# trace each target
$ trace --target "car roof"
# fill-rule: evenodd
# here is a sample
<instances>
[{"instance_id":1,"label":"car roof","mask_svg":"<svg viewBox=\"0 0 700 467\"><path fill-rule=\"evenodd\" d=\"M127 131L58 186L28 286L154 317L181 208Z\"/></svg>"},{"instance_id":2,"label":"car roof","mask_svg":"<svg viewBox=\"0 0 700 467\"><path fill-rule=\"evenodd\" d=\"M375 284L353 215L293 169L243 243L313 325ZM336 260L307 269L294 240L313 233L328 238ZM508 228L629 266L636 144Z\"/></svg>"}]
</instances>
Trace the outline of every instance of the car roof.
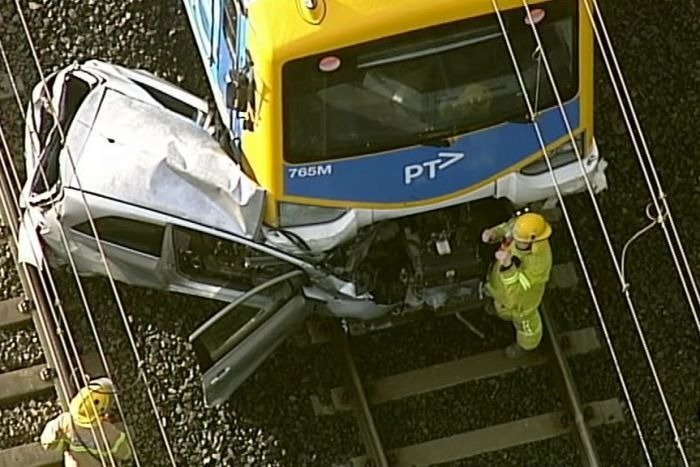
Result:
<instances>
[{"instance_id":1,"label":"car roof","mask_svg":"<svg viewBox=\"0 0 700 467\"><path fill-rule=\"evenodd\" d=\"M65 150L61 155L62 179L65 187L83 190L101 196L121 201L251 238L256 236L261 223L265 196L264 191L244 174L206 131L187 119L162 107L138 100L102 83L93 89L80 108L68 133L68 147L75 162L75 172Z\"/></svg>"}]
</instances>

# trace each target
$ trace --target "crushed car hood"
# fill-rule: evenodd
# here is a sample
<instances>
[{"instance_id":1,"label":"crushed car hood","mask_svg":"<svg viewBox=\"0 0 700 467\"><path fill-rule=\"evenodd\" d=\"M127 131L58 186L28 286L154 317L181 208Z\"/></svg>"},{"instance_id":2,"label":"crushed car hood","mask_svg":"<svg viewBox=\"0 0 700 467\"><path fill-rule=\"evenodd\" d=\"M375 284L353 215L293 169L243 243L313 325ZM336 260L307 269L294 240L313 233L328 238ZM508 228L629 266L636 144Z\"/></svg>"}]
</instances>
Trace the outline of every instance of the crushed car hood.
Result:
<instances>
[{"instance_id":1,"label":"crushed car hood","mask_svg":"<svg viewBox=\"0 0 700 467\"><path fill-rule=\"evenodd\" d=\"M109 197L150 209L163 212L249 238L257 236L262 221L265 191L246 176L207 132L186 119L152 105L135 100L110 89L105 89L94 121L78 123L91 126L87 139L82 147L76 147L69 142L71 153L76 162L74 171L65 149L61 155L65 186Z\"/></svg>"}]
</instances>

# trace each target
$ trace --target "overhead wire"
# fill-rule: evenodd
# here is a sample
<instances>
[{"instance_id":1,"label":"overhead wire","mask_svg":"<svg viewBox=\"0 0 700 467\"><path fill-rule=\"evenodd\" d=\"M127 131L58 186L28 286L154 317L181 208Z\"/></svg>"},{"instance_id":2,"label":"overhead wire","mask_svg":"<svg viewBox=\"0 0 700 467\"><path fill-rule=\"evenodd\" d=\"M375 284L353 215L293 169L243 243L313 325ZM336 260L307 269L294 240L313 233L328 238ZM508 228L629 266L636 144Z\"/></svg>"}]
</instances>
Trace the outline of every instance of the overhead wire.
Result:
<instances>
[{"instance_id":1,"label":"overhead wire","mask_svg":"<svg viewBox=\"0 0 700 467\"><path fill-rule=\"evenodd\" d=\"M628 306L651 372L665 412L668 421L674 436L674 440L685 465L688 465L687 456L679 437L675 421L672 414L656 368L652 357L649 351L645 336L629 293L629 287L626 286L626 281L618 262L603 220L602 215L599 215L599 220L606 239L615 267L618 272L619 277ZM543 49L543 57L547 74L558 104L562 118L566 126L570 137L573 143L573 136L568 118L564 109L562 101L548 60ZM539 47L542 47L541 38L531 14L530 8L526 1L522 0L524 8L527 12L531 29ZM594 194L589 190L592 196L592 199L598 213L597 205ZM575 144L573 145L577 154L577 158L581 161L580 155Z\"/></svg>"},{"instance_id":2,"label":"overhead wire","mask_svg":"<svg viewBox=\"0 0 700 467\"><path fill-rule=\"evenodd\" d=\"M688 280L693 288L696 302L700 305L700 295L697 284L690 266L665 193L644 135L621 70L600 9L596 0L591 0L600 26L600 31L587 0L584 0L584 4L607 71L638 161L654 206L659 216L663 216L661 227L694 319L699 334L700 332L700 318L687 284ZM675 247L679 250L685 269L686 276L682 271ZM667 218L674 236L675 244L666 225ZM642 148L645 154L646 164L642 155ZM611 58L614 65L614 70L610 63ZM601 37L601 29L605 40ZM634 128L630 120L630 116L634 124ZM654 180L653 184L649 172ZM619 87L616 78L620 81Z\"/></svg>"},{"instance_id":3,"label":"overhead wire","mask_svg":"<svg viewBox=\"0 0 700 467\"><path fill-rule=\"evenodd\" d=\"M169 459L172 465L176 467L173 451L152 392L152 388L144 370L145 365L139 351L125 311L112 274L90 209L77 172L75 161L66 142L66 137L55 109L50 105L48 109L56 123L57 129L74 173L74 177L89 224L96 241L96 245L108 279L119 312L136 362L137 372L143 383L161 435ZM34 63L40 77L44 92L49 95L47 84L30 31L22 10L19 0L15 0L15 4Z\"/></svg>"},{"instance_id":4,"label":"overhead wire","mask_svg":"<svg viewBox=\"0 0 700 467\"><path fill-rule=\"evenodd\" d=\"M58 373L59 385L61 392L65 395L65 399L69 399L70 395L68 382L65 381L62 374ZM7 226L13 241L17 241L19 237L19 233L15 228L14 223L8 221ZM0 200L3 210L8 216L12 214L13 210L4 197L0 196ZM29 283L29 293L33 302L38 304L38 294L32 283ZM51 361L57 361L58 359L57 351L49 341L48 344L48 351L50 354ZM44 320L44 316L40 314L36 314L43 328L48 329L49 327L48 323ZM2 164L3 172L7 172L5 164L4 150L0 152L0 163ZM2 130L2 125L0 122L0 130ZM15 261L18 261L15 256Z\"/></svg>"},{"instance_id":5,"label":"overhead wire","mask_svg":"<svg viewBox=\"0 0 700 467\"><path fill-rule=\"evenodd\" d=\"M73 338L67 318L60 299L60 295L48 263L43 255L34 251L34 245L30 244L35 260L40 257L48 277L53 297L55 297L62 323L70 341L74 356L78 365L83 382L76 381L76 387L85 387L89 383ZM95 338L99 357L109 379L115 381L101 343L93 318L91 309L84 294L81 280L77 272L70 249L62 225L60 225L62 243L70 260L73 274L81 294L83 305ZM114 393L114 400L125 430L126 436L133 455L133 459L137 466L141 465L129 424L117 393ZM24 121L26 121L26 114L22 106L13 71L6 54L2 40L0 38L0 51L16 100L19 111ZM49 186L45 171L38 158L37 167L45 185ZM21 183L14 164L10 164L19 192L21 191ZM6 152L11 153L10 149L5 142ZM57 207L53 204L54 212L58 215ZM30 134L30 144L34 146L34 142ZM19 204L15 201L18 212L20 212ZM59 322L56 311L53 317ZM103 431L103 441L108 444ZM71 372L75 374L75 368L71 368ZM50 101L50 95L45 98ZM44 283L45 290L49 290ZM32 124L28 129L34 128ZM36 147L32 149L37 152Z\"/></svg>"},{"instance_id":6,"label":"overhead wire","mask_svg":"<svg viewBox=\"0 0 700 467\"><path fill-rule=\"evenodd\" d=\"M37 254L34 244L29 244L35 259L41 257L45 267L46 275L39 273L38 277L44 290L51 293L55 300L47 300L47 304L57 325L57 331L72 378L77 388L87 386L88 382L74 339L67 321L65 311L62 306L56 286L48 264L42 254ZM8 189L12 190L11 195L15 212L21 212L18 200L21 187L19 176L13 161L12 153L7 142L1 122L0 125L0 139L8 160L2 159L3 172L8 183ZM0 38L0 50L10 82L22 116L26 116L21 106L21 98L18 91L15 78L5 52L4 45ZM100 437L98 438L94 425L89 426L96 443L103 442L106 446L110 446L101 421L98 417L97 423ZM107 450L110 462L115 467L116 462L108 448ZM99 450L100 461L106 466L103 453ZM13 192L12 183L14 177L17 192ZM19 245L19 232L14 239L16 245ZM45 182L46 178L43 168L39 165ZM66 388L65 393L67 398L71 397L69 392ZM66 334L70 343L66 343ZM59 381L62 376L58 371ZM36 314L42 318L41 312ZM51 288L47 284L47 277ZM37 297L33 297L36 303ZM77 363L77 367L73 362Z\"/></svg>"},{"instance_id":7,"label":"overhead wire","mask_svg":"<svg viewBox=\"0 0 700 467\"><path fill-rule=\"evenodd\" d=\"M82 383L77 378L77 374L70 358L67 359L77 387L86 387L89 382L78 351L61 301L59 292L47 261L43 254L34 251L34 244L29 244L36 262L42 262L48 279L58 312L55 311L53 302L50 303L55 322L63 324L63 328L59 328L61 335L66 334L70 342L71 350L77 364ZM83 305L95 336L99 355L107 376L114 382L114 379L104 352L92 318L92 313L89 304L84 297L82 283L73 262L72 254L68 245L62 225L60 226L62 242L70 260L74 277L83 297ZM0 37L0 51L22 119L26 122L26 114L21 104L21 100L12 68L6 55L3 42ZM130 428L118 396L114 394L114 400L124 426L125 431L136 465L140 465L138 454L134 444ZM10 157L9 161L18 191L17 193L21 192L21 183L16 168L12 162L11 155L12 153L3 135L4 148ZM37 167L45 185L49 185L44 168L42 167L40 158L37 158ZM17 212L21 212L18 202L19 195L13 197ZM100 426L102 441L109 446L102 426ZM39 274L44 290L49 290L43 275ZM71 354L63 343L66 356ZM34 147L34 142L30 134L30 144ZM54 211L58 215L57 207L53 205ZM93 437L96 438L92 425ZM46 98L50 101L50 95ZM34 152L38 149L33 147Z\"/></svg>"},{"instance_id":8,"label":"overhead wire","mask_svg":"<svg viewBox=\"0 0 700 467\"><path fill-rule=\"evenodd\" d=\"M520 88L540 147L542 151L556 194L561 206L563 215L572 240L573 245L582 270L585 281L598 317L606 344L610 352L620 385L629 408L638 437L648 465L653 466L647 443L640 425L632 398L629 392L609 330L601 309L591 277L572 222L551 163L550 157L543 135L530 99L529 93L525 84L515 52L501 13L497 0L491 0L505 43ZM546 65L545 52L541 44L539 44L542 59ZM592 188L584 170L583 170L588 189ZM569 128L569 137L573 135ZM534 22L530 14L530 22ZM581 164L580 154L578 160Z\"/></svg>"},{"instance_id":9,"label":"overhead wire","mask_svg":"<svg viewBox=\"0 0 700 467\"><path fill-rule=\"evenodd\" d=\"M680 243L680 239L674 223L672 218L670 215L670 210L666 208L667 203L666 198L662 191L659 188L659 197L664 204L664 211L657 209L658 212L665 212L664 216L668 215L672 229L676 238L676 241L679 242L679 247L681 251L681 257L682 257L692 284L699 301L700 301L700 296L698 296L697 287L691 273L684 250L683 251L682 243ZM579 163L581 164L581 156L578 152L577 145L576 145L568 123L567 122L567 126L569 131L569 135L572 139L573 145L577 154L577 158L579 159ZM543 152L545 152L545 158L546 158L549 169L556 186L557 182L553 174L550 161L549 162L549 157L543 145ZM113 283L113 279L110 274L108 268L107 262L105 256L104 258L104 253L100 247L100 254L103 258L107 272L109 276L110 282ZM95 228L94 223L89 213L91 227L94 231L96 237L98 248L100 244L99 237L97 237L97 231ZM138 362L140 363L144 362L140 358L136 350L135 345L133 340L133 336L130 335L130 340L135 350L135 354ZM624 279L624 275L618 264L616 260L616 256L612 255L615 259L616 268L618 271L618 275ZM567 221L571 229L573 227L570 223L569 216L568 218L568 213L564 210ZM27 35L28 40L31 41L28 30L26 27L26 23L22 20L25 26L25 31ZM128 330L128 326L123 309L120 310L125 321L125 325ZM40 66L38 63L38 58L36 58L36 52L34 49L33 52L37 65L40 70ZM566 114L562 104L560 102L560 108L565 118ZM691 308L693 308L693 312L696 319L696 325L697 323L697 315L691 301ZM540 139L540 143L544 144L544 141L539 133L538 129L538 139ZM531 14L529 8L525 2L523 2L527 10L529 15ZM678 261L674 253L674 257L677 267L679 268ZM587 281L589 284L589 286L592 286L588 277L587 272L585 274L587 277ZM494 4L495 9L498 11L498 8L494 0L491 0ZM646 147L646 143L644 143L645 149L645 153L646 151L649 158L650 156ZM561 198L561 194L559 191L557 186L557 195ZM549 77L552 81L553 87L556 87L555 82L554 84L553 78ZM120 303L117 292L115 288L115 295ZM88 209L86 200L83 198L85 205L86 209ZM513 64L516 66L516 71L518 68L517 61ZM46 86L45 80L42 73L42 80ZM533 124L537 125L536 124L533 112ZM60 124L56 123L60 131L63 131L60 128ZM563 199L559 199L562 203L562 207L564 208ZM533 23L532 25L536 35L537 33ZM529 97L526 97L528 101L528 107L530 107L529 101ZM667 240L671 239L666 231L667 235ZM635 115L635 122L637 126L638 123ZM605 238L608 242L610 247L609 239L610 238ZM583 261L582 255L578 258ZM506 36L506 32L504 28L504 36ZM688 294L687 287L684 288ZM20 8L18 2L17 4L18 9ZM602 216L598 219L602 221ZM501 20L499 12L499 21ZM513 54L512 58L515 59L515 57ZM528 91L524 90L524 94ZM588 182L587 175L585 177ZM582 262L582 266L586 269ZM152 399L152 395L150 395L151 401ZM595 300L596 304L597 306L597 300ZM143 374L141 371L140 373L142 376ZM156 410L156 414L158 418L158 415ZM578 249L578 244L576 244L576 245ZM669 245L670 249L671 247L670 243ZM81 296L82 294L82 288L81 290ZM118 306L121 308L121 304ZM698 324L698 325L700 329L700 324ZM584 1L583 3L588 4ZM55 114L54 112L54 117L56 117ZM33 49L33 44L31 48ZM607 232L605 236L607 237ZM649 462L651 460L648 458ZM641 129L638 130L641 132ZM585 176L585 169L584 174ZM573 230L572 235L573 237ZM21 104L20 107L21 110ZM624 269L624 263L623 266ZM680 274L680 268L679 271ZM681 447L682 450L682 444ZM647 454L648 457L648 451Z\"/></svg>"},{"instance_id":10,"label":"overhead wire","mask_svg":"<svg viewBox=\"0 0 700 467\"><path fill-rule=\"evenodd\" d=\"M647 225L640 229L633 235L627 241L623 247L620 260L621 266L621 275L625 283L623 285L623 292L629 287L629 283L626 280L625 268L626 264L626 255L629 248L636 240L649 231L661 222L660 217L651 215L650 209L653 205L649 203L646 208L646 215L650 221Z\"/></svg>"},{"instance_id":11,"label":"overhead wire","mask_svg":"<svg viewBox=\"0 0 700 467\"><path fill-rule=\"evenodd\" d=\"M607 230L594 193L591 189L590 182L586 183L593 204L612 259L620 281L635 328L637 332L649 367L655 383L657 391L661 399L663 408L674 436L674 440L684 463L686 467L688 463L686 452L680 440L676 424L671 411L652 356L649 350L645 335L640 323L624 277ZM521 0L528 17L528 23L538 46L541 50L546 72L556 100L562 118L578 159L580 167L583 167L580 152L575 142L569 119L567 115L545 50L541 41L541 37L534 21L530 7L526 0ZM584 179L589 179L584 171Z\"/></svg>"},{"instance_id":12,"label":"overhead wire","mask_svg":"<svg viewBox=\"0 0 700 467\"><path fill-rule=\"evenodd\" d=\"M0 137L3 147L0 155L3 173L7 181L11 180L11 172L7 166L8 164L16 172L12 163L12 154L7 143L2 123L0 121ZM77 387L81 386L73 361L70 357L71 353L65 340L65 334L59 326L57 332L68 366L73 380ZM11 191L10 195L14 202L14 206L9 206L7 201L3 198L3 206L6 213L20 212L17 200L19 195L15 192L9 183L8 187ZM70 400L70 390L61 372L55 372L67 400ZM61 323L52 300L47 300L47 304L51 310L54 319L57 325ZM15 245L19 245L19 232L15 230L13 224L8 222ZM45 291L49 291L44 275L39 272L38 276L42 287ZM109 444L100 419L99 422L100 435L105 444ZM68 333L71 339L73 354L80 366L80 359L69 331ZM48 342L53 361L60 357L56 354L56 350ZM48 326L41 312L37 314L44 328ZM38 293L33 289L31 292L34 303L38 303ZM100 459L103 466L107 465L101 450L98 450ZM97 441L98 437L92 424L90 427L93 438ZM116 467L116 464L110 453L112 467ZM36 258L37 254L32 244L32 253ZM81 366L81 374L84 379L84 373ZM18 263L18 258L14 258Z\"/></svg>"}]
</instances>

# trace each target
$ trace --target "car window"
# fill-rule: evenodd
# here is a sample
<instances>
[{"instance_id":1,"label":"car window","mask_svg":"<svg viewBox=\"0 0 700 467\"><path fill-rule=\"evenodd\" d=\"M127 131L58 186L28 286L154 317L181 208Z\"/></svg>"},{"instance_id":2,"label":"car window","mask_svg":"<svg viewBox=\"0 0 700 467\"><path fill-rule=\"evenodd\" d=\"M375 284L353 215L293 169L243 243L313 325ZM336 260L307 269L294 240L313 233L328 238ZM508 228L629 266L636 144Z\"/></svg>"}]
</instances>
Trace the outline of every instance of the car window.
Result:
<instances>
[{"instance_id":1,"label":"car window","mask_svg":"<svg viewBox=\"0 0 700 467\"><path fill-rule=\"evenodd\" d=\"M306 279L302 273L294 276L279 277L277 282L273 281L270 285L256 293L244 297L220 310L216 315L208 320L196 334L194 348L203 371L207 370L212 364L223 357L292 299L298 292Z\"/></svg>"},{"instance_id":2,"label":"car window","mask_svg":"<svg viewBox=\"0 0 700 467\"><path fill-rule=\"evenodd\" d=\"M40 110L41 122L38 133L42 154L40 162L40 168L36 173L32 186L32 193L37 194L44 193L58 182L59 174L59 153L62 146L62 138L67 132L79 108L91 90L91 85L73 74L68 74L64 77L58 109L58 119L61 126L62 132L56 128L53 114L43 105ZM53 86L54 76L49 86Z\"/></svg>"},{"instance_id":3,"label":"car window","mask_svg":"<svg viewBox=\"0 0 700 467\"><path fill-rule=\"evenodd\" d=\"M244 244L202 232L181 227L173 226L173 243L175 258L175 265L179 273L191 280L239 290L247 290L293 268L293 266L285 261L259 251Z\"/></svg>"},{"instance_id":4,"label":"car window","mask_svg":"<svg viewBox=\"0 0 700 467\"><path fill-rule=\"evenodd\" d=\"M94 219L94 221L100 240L112 243L153 256L160 256L165 226L124 218L111 216ZM89 222L85 222L73 227L73 229L90 236L94 238L94 235Z\"/></svg>"},{"instance_id":5,"label":"car window","mask_svg":"<svg viewBox=\"0 0 700 467\"><path fill-rule=\"evenodd\" d=\"M194 107L157 88L136 79L132 79L132 82L138 85L154 99L168 109L191 120L196 121L198 114L198 110Z\"/></svg>"},{"instance_id":6,"label":"car window","mask_svg":"<svg viewBox=\"0 0 700 467\"><path fill-rule=\"evenodd\" d=\"M226 2L224 14L224 30L226 39L228 43L229 49L234 58L237 52L236 41L237 22L238 22L236 7L234 4L234 0Z\"/></svg>"}]
</instances>

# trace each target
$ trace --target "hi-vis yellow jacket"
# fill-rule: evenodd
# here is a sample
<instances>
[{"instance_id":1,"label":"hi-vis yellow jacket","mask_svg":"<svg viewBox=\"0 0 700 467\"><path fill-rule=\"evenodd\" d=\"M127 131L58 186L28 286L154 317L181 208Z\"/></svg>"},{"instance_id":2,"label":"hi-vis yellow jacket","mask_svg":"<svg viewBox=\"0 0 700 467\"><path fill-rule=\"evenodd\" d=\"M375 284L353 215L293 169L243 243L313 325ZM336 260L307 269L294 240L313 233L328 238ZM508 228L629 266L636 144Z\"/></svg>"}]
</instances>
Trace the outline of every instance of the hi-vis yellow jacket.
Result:
<instances>
[{"instance_id":1,"label":"hi-vis yellow jacket","mask_svg":"<svg viewBox=\"0 0 700 467\"><path fill-rule=\"evenodd\" d=\"M488 277L488 290L495 301L505 308L518 315L527 314L535 310L541 303L550 274L552 266L552 254L548 239L533 243L530 250L521 250L516 247L515 242L511 242L508 248L513 257L512 265L508 268L503 269L497 261L491 267ZM512 223L504 223L494 228L494 232L499 239L509 236Z\"/></svg>"},{"instance_id":2,"label":"hi-vis yellow jacket","mask_svg":"<svg viewBox=\"0 0 700 467\"><path fill-rule=\"evenodd\" d=\"M121 460L125 460L131 457L131 451L125 434L118 429L112 424L106 421L101 422L105 437L104 439L97 423L93 427L80 425L74 421L69 413L63 413L49 422L44 429L41 435L40 441L43 449L60 451L64 453L64 466L69 467L101 467L105 465L111 466L110 453L116 464Z\"/></svg>"}]
</instances>

